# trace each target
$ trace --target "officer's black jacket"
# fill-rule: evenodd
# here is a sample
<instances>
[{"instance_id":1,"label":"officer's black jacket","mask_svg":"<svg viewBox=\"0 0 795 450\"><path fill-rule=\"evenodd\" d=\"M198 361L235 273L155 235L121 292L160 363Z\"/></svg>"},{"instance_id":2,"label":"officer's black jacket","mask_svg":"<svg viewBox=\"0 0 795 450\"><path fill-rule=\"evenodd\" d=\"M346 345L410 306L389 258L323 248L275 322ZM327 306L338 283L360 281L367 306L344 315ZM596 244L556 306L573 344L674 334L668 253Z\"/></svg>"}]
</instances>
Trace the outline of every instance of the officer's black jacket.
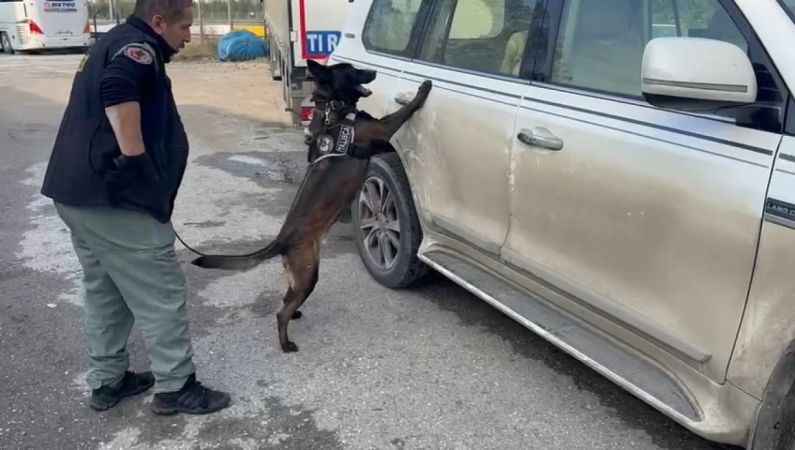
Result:
<instances>
[{"instance_id":1,"label":"officer's black jacket","mask_svg":"<svg viewBox=\"0 0 795 450\"><path fill-rule=\"evenodd\" d=\"M176 195L185 170L188 153L188 141L173 98L170 81L165 72L165 66L174 52L162 37L158 35L142 20L132 17L125 23L113 28L94 45L82 63L75 77L70 97L55 143L41 193L61 203L74 206L113 206L145 212L164 224L170 220ZM124 101L138 101L141 107L142 133L146 151L153 162L160 179L156 182L136 177L126 186L111 193L105 181L108 170L116 169L112 159L121 153L104 108Z\"/></svg>"}]
</instances>

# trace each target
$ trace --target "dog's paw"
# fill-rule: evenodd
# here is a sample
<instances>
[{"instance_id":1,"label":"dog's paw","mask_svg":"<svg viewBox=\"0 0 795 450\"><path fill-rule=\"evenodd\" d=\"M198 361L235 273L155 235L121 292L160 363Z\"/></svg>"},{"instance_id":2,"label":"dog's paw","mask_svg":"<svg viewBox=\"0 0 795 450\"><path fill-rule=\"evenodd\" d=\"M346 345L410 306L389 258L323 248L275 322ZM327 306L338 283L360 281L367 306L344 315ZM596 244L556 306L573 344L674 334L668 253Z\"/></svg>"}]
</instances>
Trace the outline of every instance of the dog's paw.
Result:
<instances>
[{"instance_id":1,"label":"dog's paw","mask_svg":"<svg viewBox=\"0 0 795 450\"><path fill-rule=\"evenodd\" d=\"M284 353L287 353L298 352L299 348L298 347L295 343L291 341L287 341L286 343L281 346Z\"/></svg>"},{"instance_id":2,"label":"dog's paw","mask_svg":"<svg viewBox=\"0 0 795 450\"><path fill-rule=\"evenodd\" d=\"M432 81L430 80L425 80L420 86L418 90L418 95L423 97L428 95L431 90L432 86Z\"/></svg>"},{"instance_id":3,"label":"dog's paw","mask_svg":"<svg viewBox=\"0 0 795 450\"><path fill-rule=\"evenodd\" d=\"M295 311L292 316L292 319L299 319L304 316L303 315L301 311Z\"/></svg>"}]
</instances>

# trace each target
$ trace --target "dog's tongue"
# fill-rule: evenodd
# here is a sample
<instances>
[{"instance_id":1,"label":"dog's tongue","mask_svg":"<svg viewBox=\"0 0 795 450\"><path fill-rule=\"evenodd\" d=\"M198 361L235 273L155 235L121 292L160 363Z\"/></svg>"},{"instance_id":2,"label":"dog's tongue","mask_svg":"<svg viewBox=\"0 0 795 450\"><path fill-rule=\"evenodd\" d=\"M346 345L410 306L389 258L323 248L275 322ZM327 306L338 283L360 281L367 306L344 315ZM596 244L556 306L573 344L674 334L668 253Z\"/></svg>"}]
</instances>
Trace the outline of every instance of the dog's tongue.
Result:
<instances>
[{"instance_id":1,"label":"dog's tongue","mask_svg":"<svg viewBox=\"0 0 795 450\"><path fill-rule=\"evenodd\" d=\"M356 88L357 94L358 92L361 96L366 97L370 96L373 92L361 85L357 85Z\"/></svg>"}]
</instances>

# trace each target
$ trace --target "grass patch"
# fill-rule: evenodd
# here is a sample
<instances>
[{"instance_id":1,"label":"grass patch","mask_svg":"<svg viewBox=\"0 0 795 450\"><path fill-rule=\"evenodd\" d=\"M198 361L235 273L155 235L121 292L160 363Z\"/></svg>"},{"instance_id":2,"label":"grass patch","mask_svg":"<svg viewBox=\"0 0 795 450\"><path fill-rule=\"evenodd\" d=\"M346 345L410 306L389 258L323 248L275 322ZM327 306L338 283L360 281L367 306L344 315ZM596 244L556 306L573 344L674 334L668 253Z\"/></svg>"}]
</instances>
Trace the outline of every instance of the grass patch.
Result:
<instances>
[{"instance_id":1,"label":"grass patch","mask_svg":"<svg viewBox=\"0 0 795 450\"><path fill-rule=\"evenodd\" d=\"M206 36L203 44L198 36L194 36L191 42L172 59L175 61L186 61L205 60L209 59L214 61L218 61L217 54L217 45L219 38Z\"/></svg>"}]
</instances>

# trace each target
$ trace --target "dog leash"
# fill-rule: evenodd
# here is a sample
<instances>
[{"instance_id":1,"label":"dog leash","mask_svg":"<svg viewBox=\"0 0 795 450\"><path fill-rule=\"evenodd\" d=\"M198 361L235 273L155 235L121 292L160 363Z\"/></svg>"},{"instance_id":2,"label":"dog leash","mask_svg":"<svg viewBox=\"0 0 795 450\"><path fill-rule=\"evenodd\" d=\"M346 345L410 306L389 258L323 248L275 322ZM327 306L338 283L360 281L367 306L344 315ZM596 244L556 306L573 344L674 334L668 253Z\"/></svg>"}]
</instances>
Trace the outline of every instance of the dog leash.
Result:
<instances>
[{"instance_id":1,"label":"dog leash","mask_svg":"<svg viewBox=\"0 0 795 450\"><path fill-rule=\"evenodd\" d=\"M186 243L181 237L178 232L174 228L174 233L176 237L182 245L190 251L200 256L209 256L195 249Z\"/></svg>"},{"instance_id":2,"label":"dog leash","mask_svg":"<svg viewBox=\"0 0 795 450\"><path fill-rule=\"evenodd\" d=\"M323 113L325 126L318 134L318 136L313 136L314 140L325 137L329 139L324 143L320 144L327 148L321 150L321 155L310 162L310 165L314 165L325 159L340 157L354 157L349 153L355 139L355 131L353 124L356 114L356 109L346 114L344 120L348 120L351 124L346 124L340 121L336 123L332 123L331 116L331 111L342 110L343 106L338 106L340 102L335 101L328 104ZM185 248L199 256L209 256L195 249L184 241L178 232L174 228L174 233L177 239ZM340 128L341 132L335 138L328 134L330 130L335 128Z\"/></svg>"}]
</instances>

